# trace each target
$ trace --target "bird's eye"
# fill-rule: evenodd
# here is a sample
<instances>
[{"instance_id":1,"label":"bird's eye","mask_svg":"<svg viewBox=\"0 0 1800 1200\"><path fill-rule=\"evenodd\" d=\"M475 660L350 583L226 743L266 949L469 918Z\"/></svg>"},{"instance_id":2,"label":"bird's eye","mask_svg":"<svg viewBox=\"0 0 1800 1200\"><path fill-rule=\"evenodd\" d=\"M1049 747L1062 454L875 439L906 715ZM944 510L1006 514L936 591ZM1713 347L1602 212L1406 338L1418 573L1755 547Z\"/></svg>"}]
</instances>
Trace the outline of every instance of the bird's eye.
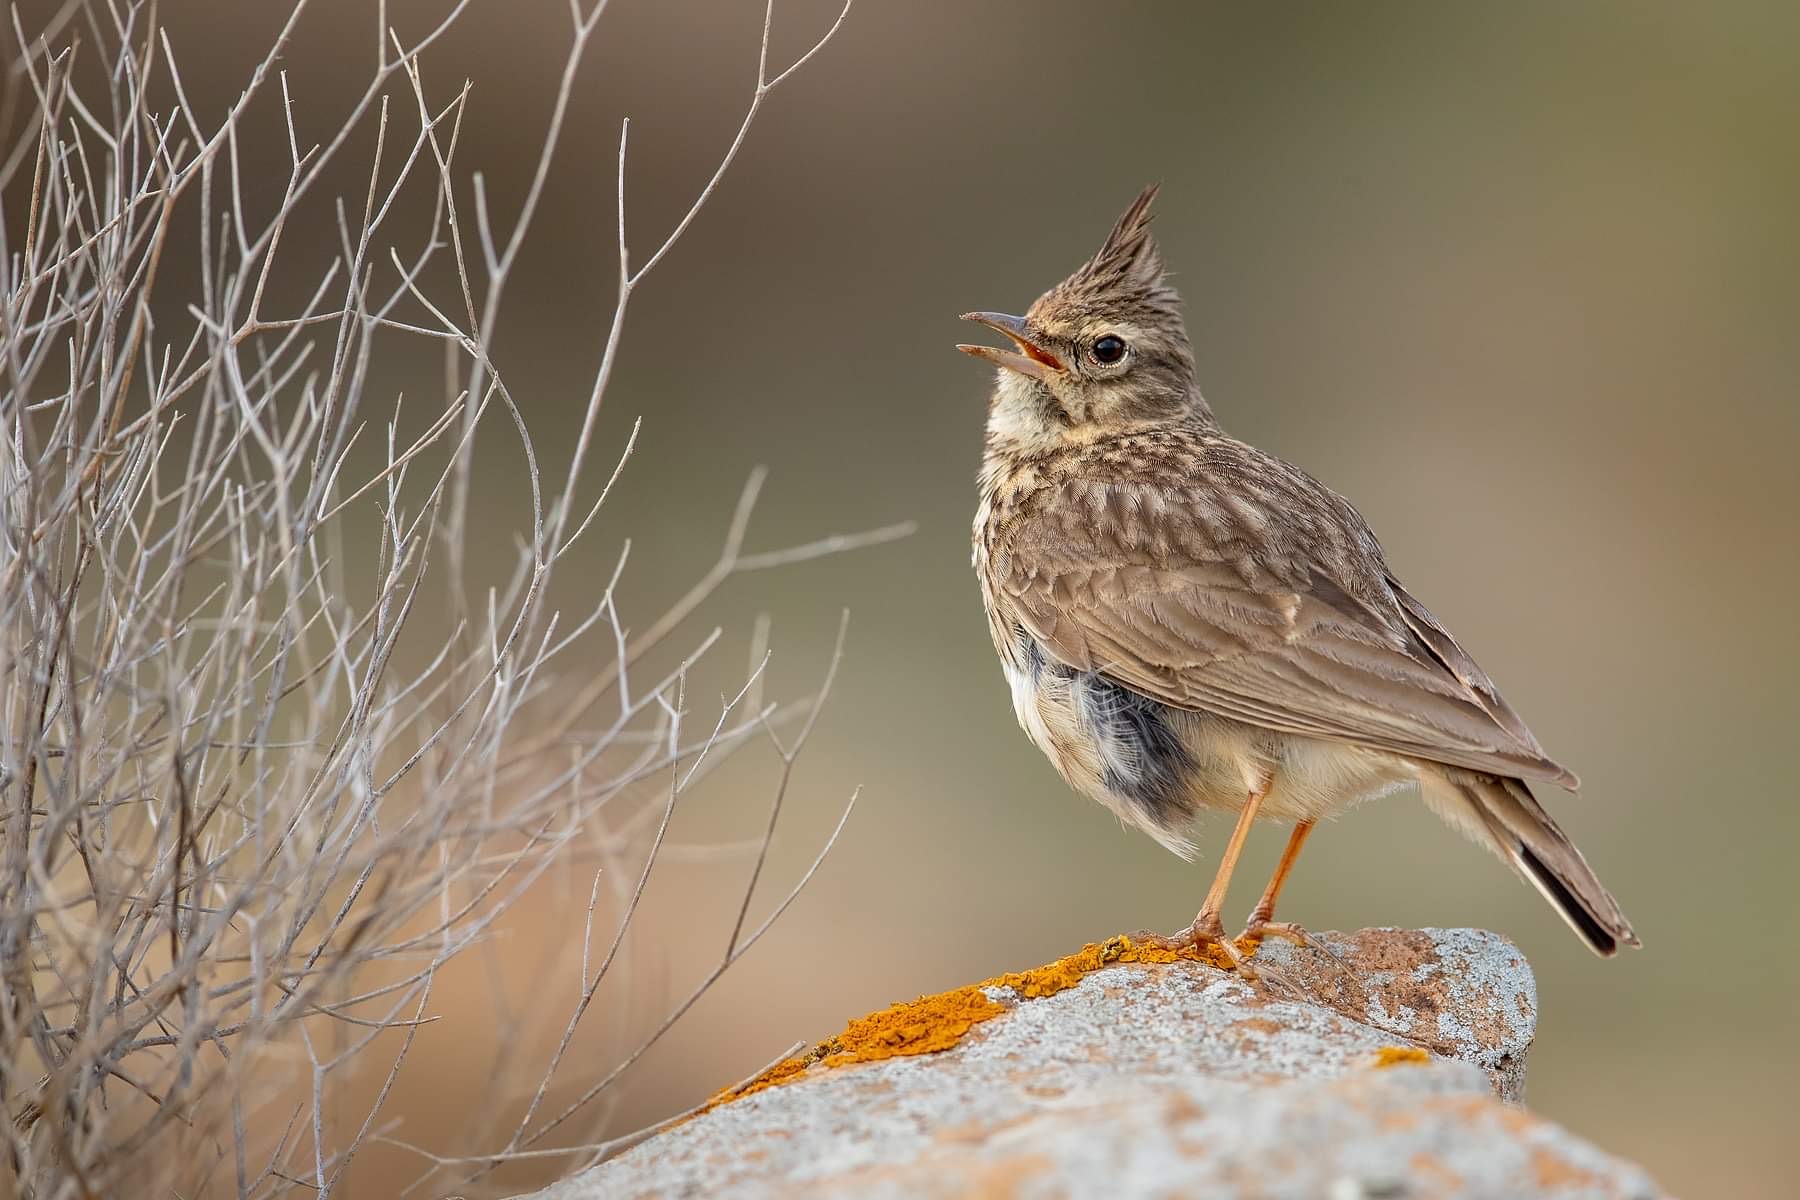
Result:
<instances>
[{"instance_id":1,"label":"bird's eye","mask_svg":"<svg viewBox=\"0 0 1800 1200\"><path fill-rule=\"evenodd\" d=\"M1096 339L1091 348L1091 353L1095 361L1103 365L1113 365L1124 359L1127 349L1126 341L1115 335L1109 334Z\"/></svg>"}]
</instances>

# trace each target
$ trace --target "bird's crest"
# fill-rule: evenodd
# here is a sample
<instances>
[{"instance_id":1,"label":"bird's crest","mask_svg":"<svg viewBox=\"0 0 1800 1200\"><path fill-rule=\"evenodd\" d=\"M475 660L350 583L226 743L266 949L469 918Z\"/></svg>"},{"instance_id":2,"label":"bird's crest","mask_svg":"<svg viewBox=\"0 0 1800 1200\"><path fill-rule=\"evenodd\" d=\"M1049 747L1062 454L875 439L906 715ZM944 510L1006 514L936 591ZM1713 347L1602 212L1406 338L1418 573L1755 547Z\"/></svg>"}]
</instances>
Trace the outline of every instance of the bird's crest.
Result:
<instances>
[{"instance_id":1,"label":"bird's crest","mask_svg":"<svg viewBox=\"0 0 1800 1200\"><path fill-rule=\"evenodd\" d=\"M1160 186L1154 183L1143 190L1118 219L1098 251L1074 273L1042 297L1034 309L1061 308L1085 309L1095 305L1144 310L1179 320L1179 296L1167 282L1161 253L1150 230L1152 207Z\"/></svg>"},{"instance_id":2,"label":"bird's crest","mask_svg":"<svg viewBox=\"0 0 1800 1200\"><path fill-rule=\"evenodd\" d=\"M1161 255L1149 228L1153 215L1152 206L1160 188L1160 184L1151 184L1144 189L1118 219L1099 250L1072 277L1100 286L1134 283L1142 285L1160 282L1164 272Z\"/></svg>"}]
</instances>

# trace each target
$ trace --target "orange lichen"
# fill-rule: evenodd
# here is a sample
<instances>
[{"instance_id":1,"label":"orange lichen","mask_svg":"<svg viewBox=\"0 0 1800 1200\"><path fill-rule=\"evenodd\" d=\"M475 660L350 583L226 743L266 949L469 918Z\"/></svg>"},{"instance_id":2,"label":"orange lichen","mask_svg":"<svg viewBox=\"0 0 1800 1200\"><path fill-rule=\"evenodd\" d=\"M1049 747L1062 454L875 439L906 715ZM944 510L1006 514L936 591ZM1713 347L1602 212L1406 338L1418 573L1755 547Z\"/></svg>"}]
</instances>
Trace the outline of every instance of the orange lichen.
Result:
<instances>
[{"instance_id":1,"label":"orange lichen","mask_svg":"<svg viewBox=\"0 0 1800 1200\"><path fill-rule=\"evenodd\" d=\"M1533 1151L1532 1166L1538 1187L1546 1192L1565 1188L1598 1190L1603 1181L1595 1173L1557 1156L1546 1149L1539 1147Z\"/></svg>"},{"instance_id":2,"label":"orange lichen","mask_svg":"<svg viewBox=\"0 0 1800 1200\"><path fill-rule=\"evenodd\" d=\"M824 1051L817 1059L829 1066L939 1051L953 1047L974 1024L999 1014L1005 1008L971 986L900 1004L851 1021L840 1035L815 1049Z\"/></svg>"},{"instance_id":3,"label":"orange lichen","mask_svg":"<svg viewBox=\"0 0 1800 1200\"><path fill-rule=\"evenodd\" d=\"M1386 1046L1377 1050L1374 1064L1375 1068L1387 1068L1403 1064L1418 1065L1428 1063L1431 1057L1428 1051L1418 1047Z\"/></svg>"},{"instance_id":4,"label":"orange lichen","mask_svg":"<svg viewBox=\"0 0 1800 1200\"><path fill-rule=\"evenodd\" d=\"M812 1047L808 1052L781 1061L742 1085L719 1092L701 1111L791 1081L816 1064L827 1068L894 1057L938 1052L955 1046L973 1026L1005 1012L1007 1007L987 997L984 988L1007 988L1025 1000L1046 997L1076 985L1086 974L1117 963L1163 964L1190 960L1225 969L1233 967L1227 955L1216 946L1171 948L1135 942L1122 934L1103 943L1090 943L1071 955L1032 970L1004 974L976 984L894 1005L850 1022L843 1032Z\"/></svg>"},{"instance_id":5,"label":"orange lichen","mask_svg":"<svg viewBox=\"0 0 1800 1200\"><path fill-rule=\"evenodd\" d=\"M1445 1194L1454 1194L1463 1190L1466 1184L1462 1177L1433 1155L1420 1151L1411 1156L1410 1167L1415 1177L1422 1181L1428 1181Z\"/></svg>"}]
</instances>

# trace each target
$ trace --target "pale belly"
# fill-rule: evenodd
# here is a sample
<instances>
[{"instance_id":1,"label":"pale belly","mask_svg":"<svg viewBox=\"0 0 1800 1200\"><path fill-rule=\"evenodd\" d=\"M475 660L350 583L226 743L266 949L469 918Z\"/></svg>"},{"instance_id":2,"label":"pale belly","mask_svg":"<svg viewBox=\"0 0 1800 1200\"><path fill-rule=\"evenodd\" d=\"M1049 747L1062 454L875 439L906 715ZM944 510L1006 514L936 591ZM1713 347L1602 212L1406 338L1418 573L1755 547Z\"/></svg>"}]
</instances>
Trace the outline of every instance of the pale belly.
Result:
<instances>
[{"instance_id":1,"label":"pale belly","mask_svg":"<svg viewBox=\"0 0 1800 1200\"><path fill-rule=\"evenodd\" d=\"M1102 803L1185 858L1194 854L1188 831L1200 810L1240 811L1255 790L1266 789L1258 817L1286 822L1317 820L1402 789L1418 779L1416 766L1405 758L1350 745L1271 731L1227 718L1167 706L1131 692L1096 675L1080 673L1046 660L1034 645L1028 645L1018 666L1008 662L1005 669L1019 723L1073 788Z\"/></svg>"}]
</instances>

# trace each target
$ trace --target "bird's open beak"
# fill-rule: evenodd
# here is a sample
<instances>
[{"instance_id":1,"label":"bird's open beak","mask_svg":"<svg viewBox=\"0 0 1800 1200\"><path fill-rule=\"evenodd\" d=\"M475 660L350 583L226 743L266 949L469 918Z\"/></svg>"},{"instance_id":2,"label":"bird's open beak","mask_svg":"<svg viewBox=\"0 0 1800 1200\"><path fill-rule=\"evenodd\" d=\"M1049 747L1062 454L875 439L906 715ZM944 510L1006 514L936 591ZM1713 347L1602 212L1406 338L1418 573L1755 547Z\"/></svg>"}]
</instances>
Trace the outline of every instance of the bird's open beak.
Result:
<instances>
[{"instance_id":1,"label":"bird's open beak","mask_svg":"<svg viewBox=\"0 0 1800 1200\"><path fill-rule=\"evenodd\" d=\"M1061 374L1065 369L1063 363L1053 354L1033 342L1026 320L1022 317L990 312L963 313L961 319L986 326L1007 336L1023 353L982 345L958 344L956 348L963 352L1039 380L1048 380L1052 373Z\"/></svg>"}]
</instances>

